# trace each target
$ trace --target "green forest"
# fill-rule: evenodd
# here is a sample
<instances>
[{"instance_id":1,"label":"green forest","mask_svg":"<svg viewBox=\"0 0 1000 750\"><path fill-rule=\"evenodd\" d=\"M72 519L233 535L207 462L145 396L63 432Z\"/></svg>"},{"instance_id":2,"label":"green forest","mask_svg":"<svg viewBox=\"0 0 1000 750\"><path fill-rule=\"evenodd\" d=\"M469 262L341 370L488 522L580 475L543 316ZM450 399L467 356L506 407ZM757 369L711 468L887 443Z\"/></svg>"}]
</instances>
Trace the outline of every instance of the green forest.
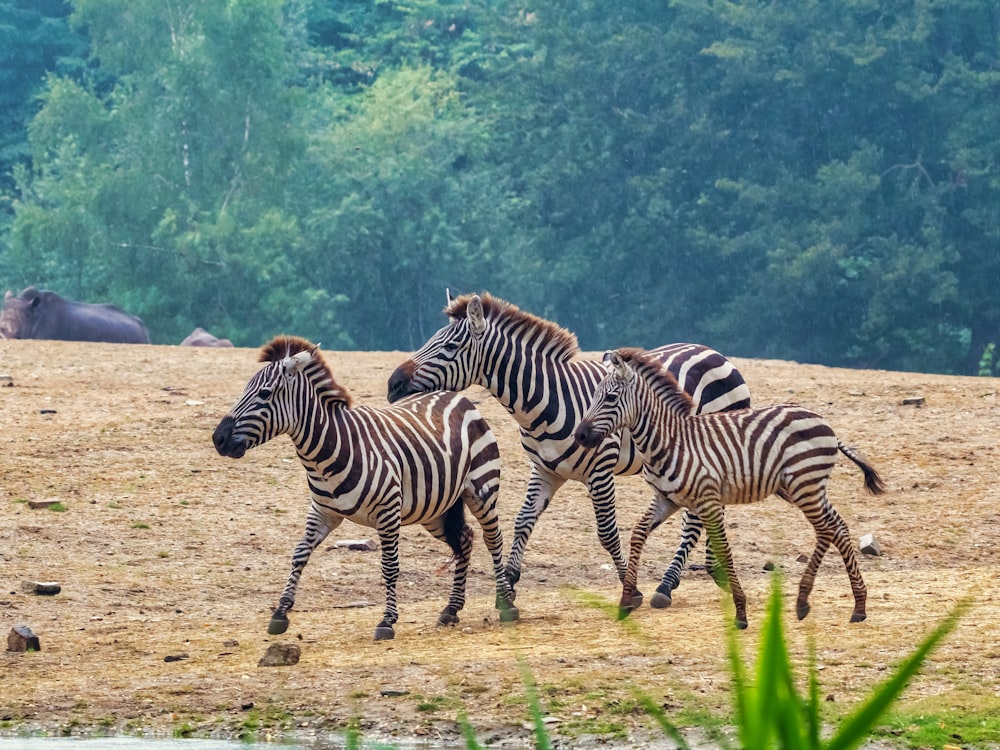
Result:
<instances>
[{"instance_id":1,"label":"green forest","mask_svg":"<svg viewBox=\"0 0 1000 750\"><path fill-rule=\"evenodd\" d=\"M414 350L443 323L446 292L488 291L575 331L584 350L695 340L733 356L786 359L838 366L995 375L992 344L1000 341L1000 7L994 0L727 1L461 0L0 0L0 292L35 284L76 300L113 302L144 319L154 343L176 344L197 325L251 347L282 331L308 337L329 349Z\"/></svg>"}]
</instances>

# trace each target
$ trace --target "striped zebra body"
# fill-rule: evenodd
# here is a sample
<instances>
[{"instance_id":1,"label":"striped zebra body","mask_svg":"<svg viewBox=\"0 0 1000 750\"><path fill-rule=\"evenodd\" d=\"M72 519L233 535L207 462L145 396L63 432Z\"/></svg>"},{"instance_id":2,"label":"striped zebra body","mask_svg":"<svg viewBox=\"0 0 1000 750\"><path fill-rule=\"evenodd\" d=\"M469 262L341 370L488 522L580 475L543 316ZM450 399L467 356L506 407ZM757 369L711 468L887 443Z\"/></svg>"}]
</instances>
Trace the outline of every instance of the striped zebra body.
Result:
<instances>
[{"instance_id":1,"label":"striped zebra body","mask_svg":"<svg viewBox=\"0 0 1000 750\"><path fill-rule=\"evenodd\" d=\"M311 499L304 534L293 552L291 572L269 626L270 633L285 632L300 577L313 551L345 518L376 530L380 538L387 605L375 639L393 638L397 619L396 584L399 575L398 536L402 525L420 524L453 549L455 570L449 602L438 619L441 624L458 622L457 612L464 606L467 571L473 536L463 514L466 506L482 527L485 543L492 556L497 586L497 605L503 619L516 619L512 592L503 569L503 543L496 509L500 472L499 449L491 429L469 400L451 392L415 396L385 409L353 405L349 393L337 384L315 346L302 339L281 336L265 346L260 359L267 364L250 379L240 399L218 425L212 440L220 454L234 458L280 434L290 435L306 473Z\"/></svg>"},{"instance_id":2,"label":"striped zebra body","mask_svg":"<svg viewBox=\"0 0 1000 750\"><path fill-rule=\"evenodd\" d=\"M519 424L522 444L530 459L531 470L526 497L515 519L515 534L506 568L512 585L519 581L524 553L535 524L561 486L569 479L586 484L595 513L599 541L613 559L620 581L625 577L626 565L621 549L615 506L615 475L637 474L643 462L630 436L612 435L597 448L583 448L574 437L575 429L606 369L600 362L577 359L579 350L575 336L552 322L537 318L500 299L486 295L466 295L451 301L445 311L452 320L389 377L388 392L389 401L414 393L447 390L458 391L477 384L489 390ZM740 373L721 354L701 345L673 344L650 350L649 355L675 375L703 411L749 407L749 392ZM697 541L703 524L696 514L686 512L680 544L651 602L655 606L668 606L691 548Z\"/></svg>"},{"instance_id":3,"label":"striped zebra body","mask_svg":"<svg viewBox=\"0 0 1000 750\"><path fill-rule=\"evenodd\" d=\"M690 399L670 376L638 349L609 352L609 369L576 433L582 444L599 444L609 434L625 429L630 432L645 460L644 475L654 491L653 502L633 531L620 608L623 615L630 611L641 552L649 533L680 508L692 509L701 517L722 560L736 609L737 626L746 627L746 598L738 580L722 520L723 506L755 502L775 494L801 509L816 531L816 546L798 587L797 612L800 620L809 613L808 600L820 562L831 544L841 552L855 599L851 622L865 620L866 591L849 528L828 500L826 488L838 452L842 452L863 470L866 488L874 495L885 490L879 475L852 450L839 441L828 423L820 415L796 405L787 404L722 413L696 414Z\"/></svg>"}]
</instances>

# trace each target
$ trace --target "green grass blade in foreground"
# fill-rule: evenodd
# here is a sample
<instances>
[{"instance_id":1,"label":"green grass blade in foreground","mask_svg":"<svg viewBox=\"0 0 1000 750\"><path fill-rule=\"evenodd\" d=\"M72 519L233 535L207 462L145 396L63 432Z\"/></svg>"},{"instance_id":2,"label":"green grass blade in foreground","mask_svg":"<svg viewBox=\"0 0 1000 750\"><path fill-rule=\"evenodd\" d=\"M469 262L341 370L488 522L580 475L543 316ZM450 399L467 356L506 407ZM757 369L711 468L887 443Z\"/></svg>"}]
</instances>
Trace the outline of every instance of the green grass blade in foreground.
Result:
<instances>
[{"instance_id":1,"label":"green grass blade in foreground","mask_svg":"<svg viewBox=\"0 0 1000 750\"><path fill-rule=\"evenodd\" d=\"M466 750L483 750L477 739L474 727L470 723L466 714L463 710L458 717L458 721L465 744Z\"/></svg>"},{"instance_id":2,"label":"green grass blade in foreground","mask_svg":"<svg viewBox=\"0 0 1000 750\"><path fill-rule=\"evenodd\" d=\"M646 711L653 718L668 737L677 743L678 750L690 750L690 746L686 742L675 725L670 722L662 708L658 705L645 693L637 689L635 692L638 702Z\"/></svg>"},{"instance_id":3,"label":"green grass blade in foreground","mask_svg":"<svg viewBox=\"0 0 1000 750\"><path fill-rule=\"evenodd\" d=\"M869 736L875 724L901 692L909 681L917 672L929 654L954 627L971 605L971 598L966 598L959 601L942 623L924 640L913 654L902 664L898 667L894 675L877 687L870 699L850 717L843 722L838 731L825 746L827 750L849 750L858 746Z\"/></svg>"},{"instance_id":4,"label":"green grass blade in foreground","mask_svg":"<svg viewBox=\"0 0 1000 750\"><path fill-rule=\"evenodd\" d=\"M551 747L543 719L543 714L537 692L532 675L523 655L518 654L517 658L532 720L537 750L550 750Z\"/></svg>"}]
</instances>

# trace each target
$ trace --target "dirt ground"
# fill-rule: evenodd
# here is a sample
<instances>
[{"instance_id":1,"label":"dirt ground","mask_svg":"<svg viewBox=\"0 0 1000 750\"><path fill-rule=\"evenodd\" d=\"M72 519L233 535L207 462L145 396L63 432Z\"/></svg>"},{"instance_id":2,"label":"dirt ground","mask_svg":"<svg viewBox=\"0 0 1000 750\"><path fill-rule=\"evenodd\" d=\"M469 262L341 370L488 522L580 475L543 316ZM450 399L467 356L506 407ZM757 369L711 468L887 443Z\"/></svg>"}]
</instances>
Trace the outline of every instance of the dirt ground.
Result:
<instances>
[{"instance_id":1,"label":"dirt ground","mask_svg":"<svg viewBox=\"0 0 1000 750\"><path fill-rule=\"evenodd\" d=\"M417 737L435 743L459 738L456 721L463 711L483 743L529 743L523 668L534 678L557 742L641 744L661 734L635 702L634 686L646 691L681 726L698 710L724 711L729 705L723 596L704 573L687 572L669 610L640 609L622 626L596 603L618 603L618 583L596 537L590 504L580 485L566 485L540 521L529 544L518 599L520 623L503 627L495 614L489 558L480 540L476 545L467 606L456 628L434 627L451 579L434 571L449 555L421 529L406 529L401 544L400 617L394 642L372 641L384 599L377 554L334 547L335 540L372 538L369 529L346 523L316 552L303 577L288 633L269 637L266 628L306 515L305 476L284 436L236 461L216 455L210 435L256 369L257 350L0 340L0 631L27 624L40 639L40 652L0 652L0 732L187 734L230 738L260 728L260 738L324 735L357 720L364 737L399 742ZM851 709L964 595L975 595L975 605L906 691L905 705L955 712L1000 708L1000 603L995 588L999 539L998 379L848 370L761 360L737 360L757 404L794 400L827 416L843 440L860 448L882 474L890 491L877 499L863 493L861 472L842 458L831 483L831 498L856 537L874 532L884 555L861 560L869 594L868 621L850 625L851 593L840 557L829 553L819 573L808 620L795 621L791 599L814 535L800 512L775 499L726 514L739 574L749 597L750 628L739 636L748 657L756 649L770 583L768 561L784 572L786 625L795 662L805 665L810 637L815 638L821 688L831 716ZM481 389L469 391L497 432L504 462L502 512L507 545L529 474L513 420ZM387 377L408 354L397 352L327 352L332 370L362 403L383 404ZM651 594L677 543L679 517L655 532L644 552L641 585ZM626 538L649 496L641 477L619 479L619 521ZM269 642L298 643L302 658L295 667L257 667ZM43 597L22 590L24 581L59 582L61 594ZM62 511L29 506L48 499L61 502ZM922 406L902 404L910 397L924 397Z\"/></svg>"}]
</instances>

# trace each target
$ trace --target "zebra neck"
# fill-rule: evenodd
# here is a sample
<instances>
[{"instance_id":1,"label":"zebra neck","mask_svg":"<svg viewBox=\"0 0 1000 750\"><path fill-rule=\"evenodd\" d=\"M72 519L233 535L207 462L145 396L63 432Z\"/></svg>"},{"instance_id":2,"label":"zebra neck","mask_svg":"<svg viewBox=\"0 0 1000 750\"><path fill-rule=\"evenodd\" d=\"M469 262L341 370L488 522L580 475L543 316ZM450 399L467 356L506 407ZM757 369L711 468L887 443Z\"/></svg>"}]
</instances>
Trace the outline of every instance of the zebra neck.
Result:
<instances>
[{"instance_id":1,"label":"zebra neck","mask_svg":"<svg viewBox=\"0 0 1000 750\"><path fill-rule=\"evenodd\" d=\"M295 423L289 434L296 448L300 460L307 465L313 465L318 456L330 454L326 447L332 441L339 448L349 441L343 438L350 436L350 430L344 428L340 412L347 411L341 401L321 400L310 409L302 413Z\"/></svg>"},{"instance_id":2,"label":"zebra neck","mask_svg":"<svg viewBox=\"0 0 1000 750\"><path fill-rule=\"evenodd\" d=\"M516 350L500 352L497 357L487 358L495 364L488 371L484 371L480 382L514 418L523 429L529 432L536 432L564 418L567 407L572 411L573 405L567 397L567 384L578 379L572 371L573 363L545 358L545 351Z\"/></svg>"},{"instance_id":3,"label":"zebra neck","mask_svg":"<svg viewBox=\"0 0 1000 750\"><path fill-rule=\"evenodd\" d=\"M676 412L672 405L656 395L650 388L640 386L638 409L638 415L630 430L637 447L648 465L653 466L663 465L672 460L678 442L685 416Z\"/></svg>"}]
</instances>

